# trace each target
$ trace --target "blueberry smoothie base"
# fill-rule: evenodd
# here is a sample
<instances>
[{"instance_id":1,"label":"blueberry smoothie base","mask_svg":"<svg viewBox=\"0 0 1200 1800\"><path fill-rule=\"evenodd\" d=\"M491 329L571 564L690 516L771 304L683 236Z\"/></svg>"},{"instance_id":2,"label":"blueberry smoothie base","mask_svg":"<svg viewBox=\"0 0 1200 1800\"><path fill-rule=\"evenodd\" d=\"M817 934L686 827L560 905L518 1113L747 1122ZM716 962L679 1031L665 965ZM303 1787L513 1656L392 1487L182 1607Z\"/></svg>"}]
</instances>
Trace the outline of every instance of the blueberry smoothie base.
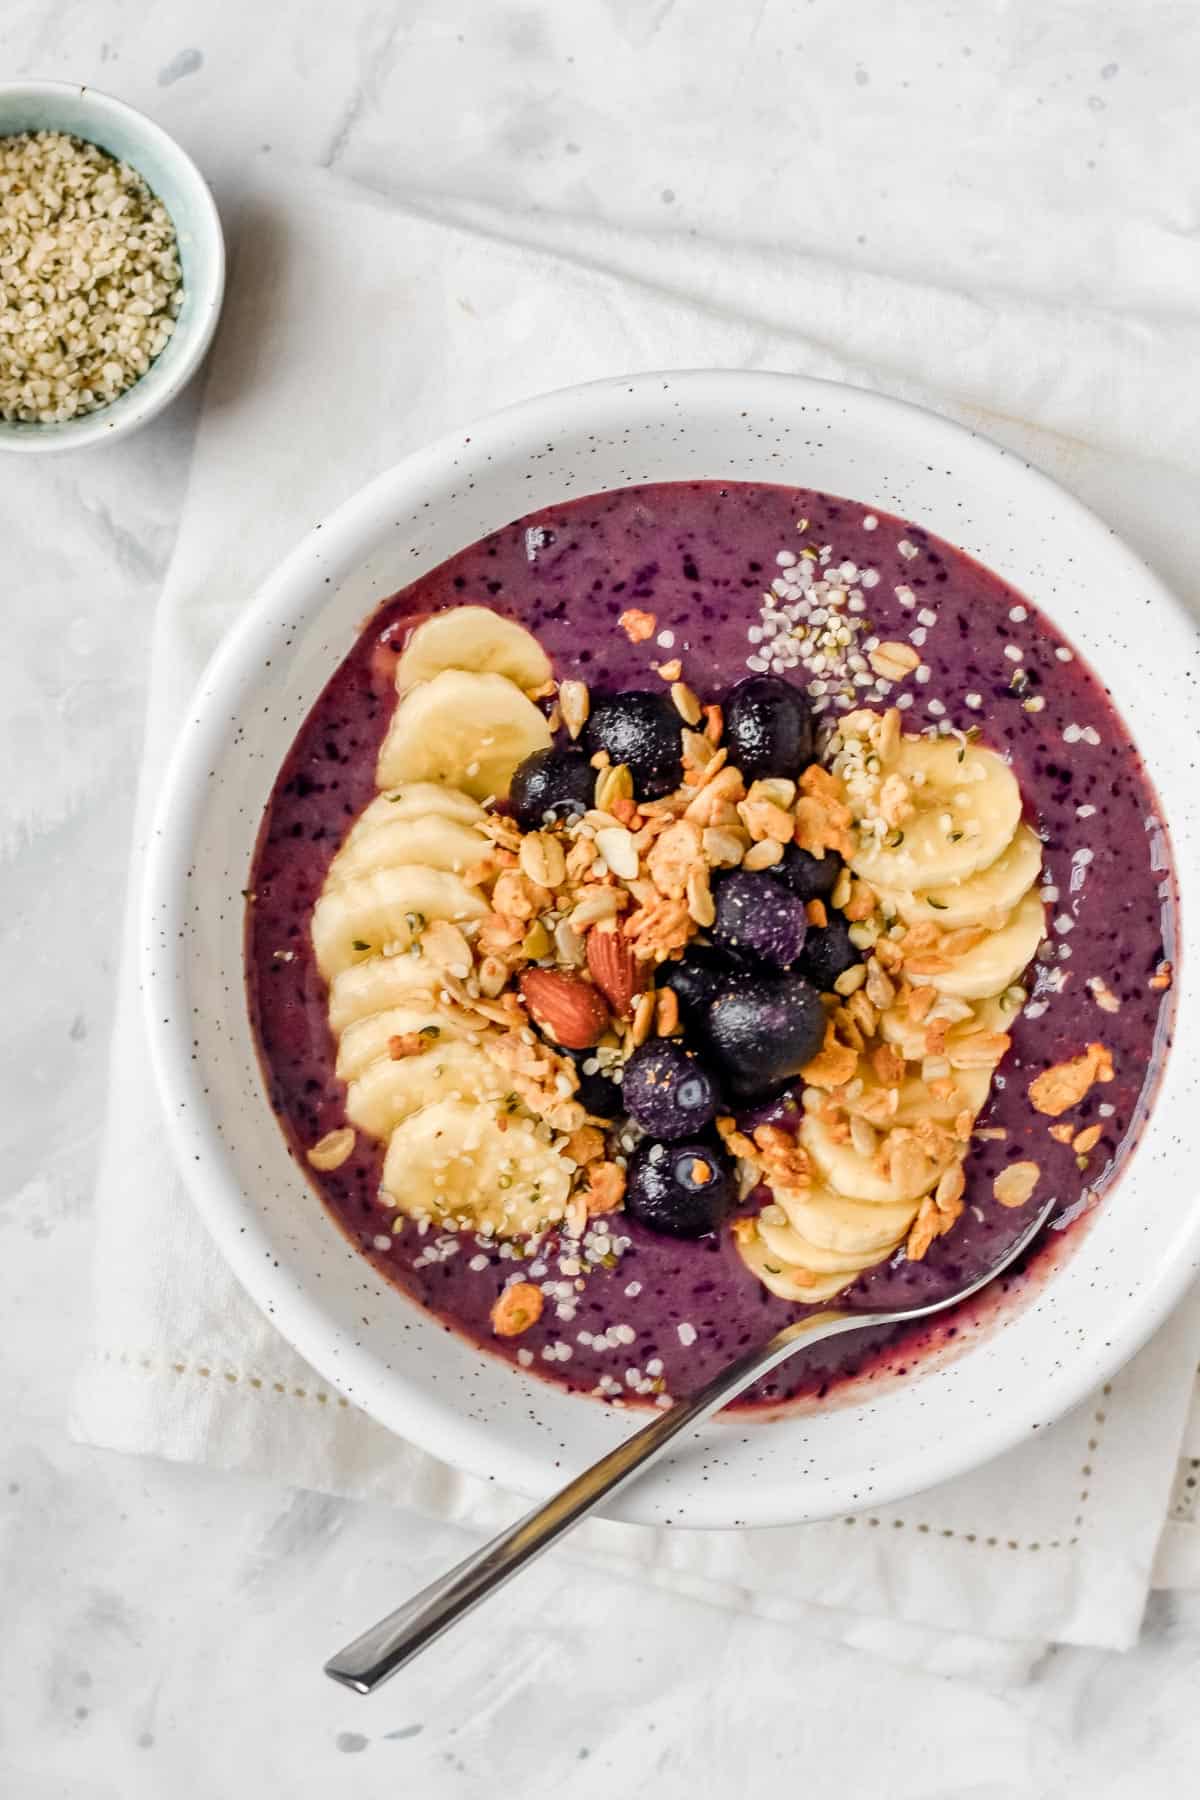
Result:
<instances>
[{"instance_id":1,"label":"blueberry smoothie base","mask_svg":"<svg viewBox=\"0 0 1200 1800\"><path fill-rule=\"evenodd\" d=\"M978 1126L1005 1132L971 1146L963 1217L918 1263L897 1258L870 1271L833 1304L867 1311L925 1304L969 1282L1021 1233L1030 1211L998 1205L991 1185L1006 1163L1032 1159L1043 1171L1037 1199L1055 1195L1054 1227L994 1291L932 1324L853 1334L802 1352L740 1399L738 1408L771 1408L893 1378L1003 1309L1009 1295L1043 1276L1118 1177L1139 1133L1170 1040L1171 992L1149 983L1175 955L1174 890L1164 825L1139 757L1103 686L1029 600L921 526L807 489L705 482L634 487L545 509L486 537L381 605L311 711L280 773L259 834L247 911L247 992L271 1101L297 1158L345 1234L390 1282L480 1346L570 1389L640 1403L638 1383L679 1397L807 1310L770 1295L743 1264L728 1230L693 1242L657 1235L624 1214L609 1221L626 1248L577 1295L569 1323L557 1317L552 1294L538 1322L516 1340L493 1336L488 1314L514 1268L556 1279L557 1256L540 1251L526 1263L404 1223L378 1201L384 1148L359 1135L352 1158L320 1176L305 1163L306 1148L345 1122L324 986L313 958L308 926L330 862L353 820L374 795L375 760L395 702L394 665L409 629L434 610L480 603L512 616L539 638L559 680L582 679L595 694L658 685L655 664L679 657L687 684L707 702L765 663L763 612L780 553L828 545L876 638L918 643L925 673L897 688L905 730L970 729L1012 761L1030 821L1042 838L1049 938L1026 980L1031 995ZM1097 1040L1107 1045L1116 1073L1070 1114L1075 1127L1101 1126L1101 1140L1084 1160L1052 1137L1026 1097L1031 1079ZM617 624L628 608L655 615L655 636L633 645ZM1098 982L1120 1009L1101 1009ZM799 666L789 677L809 687L811 672Z\"/></svg>"}]
</instances>

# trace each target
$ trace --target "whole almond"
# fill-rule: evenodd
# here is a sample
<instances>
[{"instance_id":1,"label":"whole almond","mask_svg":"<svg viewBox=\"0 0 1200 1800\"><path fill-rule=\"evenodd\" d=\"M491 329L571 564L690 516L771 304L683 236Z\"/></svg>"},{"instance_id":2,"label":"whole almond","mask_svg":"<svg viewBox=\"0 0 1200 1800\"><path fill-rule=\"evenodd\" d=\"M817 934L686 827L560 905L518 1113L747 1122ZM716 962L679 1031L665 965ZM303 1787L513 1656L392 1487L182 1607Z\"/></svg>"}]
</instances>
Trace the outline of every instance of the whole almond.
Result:
<instances>
[{"instance_id":1,"label":"whole almond","mask_svg":"<svg viewBox=\"0 0 1200 1800\"><path fill-rule=\"evenodd\" d=\"M623 1018L629 1014L635 997L645 985L646 973L627 941L611 924L598 924L588 932L586 942L588 968L596 985L606 997L615 1016Z\"/></svg>"},{"instance_id":2,"label":"whole almond","mask_svg":"<svg viewBox=\"0 0 1200 1800\"><path fill-rule=\"evenodd\" d=\"M549 969L529 969L522 974L519 984L521 997L530 1015L551 1040L567 1049L586 1049L597 1043L609 1024L609 1010L604 996L598 988L573 975Z\"/></svg>"}]
</instances>

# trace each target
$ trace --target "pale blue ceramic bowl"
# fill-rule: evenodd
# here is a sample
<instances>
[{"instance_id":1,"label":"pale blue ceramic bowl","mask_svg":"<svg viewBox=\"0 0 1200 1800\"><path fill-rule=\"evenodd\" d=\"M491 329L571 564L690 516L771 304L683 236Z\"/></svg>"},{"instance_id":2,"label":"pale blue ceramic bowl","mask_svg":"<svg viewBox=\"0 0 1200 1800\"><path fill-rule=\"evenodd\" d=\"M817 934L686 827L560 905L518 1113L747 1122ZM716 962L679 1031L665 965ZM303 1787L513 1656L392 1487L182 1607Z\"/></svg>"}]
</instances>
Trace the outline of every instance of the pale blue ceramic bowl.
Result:
<instances>
[{"instance_id":1,"label":"pale blue ceramic bowl","mask_svg":"<svg viewBox=\"0 0 1200 1800\"><path fill-rule=\"evenodd\" d=\"M183 278L183 303L173 337L142 378L109 405L69 422L47 424L0 421L0 450L47 452L81 448L136 430L164 409L196 372L211 342L219 316L225 277L225 248L219 217L211 192L192 160L158 125L123 102L89 87L57 82L0 83L0 136L41 129L60 131L90 141L135 168L166 207L176 228Z\"/></svg>"}]
</instances>

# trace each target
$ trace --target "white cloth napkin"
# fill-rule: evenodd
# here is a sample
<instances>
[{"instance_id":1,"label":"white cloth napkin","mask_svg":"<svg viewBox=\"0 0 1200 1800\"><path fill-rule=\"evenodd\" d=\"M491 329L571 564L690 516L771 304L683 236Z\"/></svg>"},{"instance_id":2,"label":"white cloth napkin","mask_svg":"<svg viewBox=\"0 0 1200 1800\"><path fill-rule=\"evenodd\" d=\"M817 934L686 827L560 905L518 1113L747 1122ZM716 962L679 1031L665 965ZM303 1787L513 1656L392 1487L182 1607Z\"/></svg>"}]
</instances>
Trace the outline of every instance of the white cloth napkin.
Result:
<instances>
[{"instance_id":1,"label":"white cloth napkin","mask_svg":"<svg viewBox=\"0 0 1200 1800\"><path fill-rule=\"evenodd\" d=\"M1152 555L1169 578L1200 562L1193 405L1178 404L1200 363L1175 321L1088 315L1013 298L1002 304L826 268L811 259L720 251L697 240L618 237L584 228L535 224L476 212L448 224L325 175L282 177L249 197L237 230L232 283L205 398L180 536L155 627L138 841L166 752L203 661L261 577L301 534L370 476L437 432L532 392L626 370L709 365L793 370L855 381L930 403L1018 448L1089 500ZM1193 1297L1117 1380L1052 1430L982 1470L866 1517L756 1533L673 1533L594 1522L574 1539L576 1552L728 1605L806 1621L852 1642L948 1671L1001 1679L1022 1673L1050 1640L1123 1647L1135 1639L1169 1503L1177 1513L1162 1553L1168 1579L1200 1579L1199 1531L1172 1490L1200 1344L1200 1304ZM301 1362L235 1285L186 1198L163 1141L149 1084L129 931L113 1052L111 1105L100 1179L94 1341L76 1390L73 1431L93 1444L262 1473L291 1484L385 1498L486 1532L516 1515L518 1500L457 1473L370 1423Z\"/></svg>"}]
</instances>

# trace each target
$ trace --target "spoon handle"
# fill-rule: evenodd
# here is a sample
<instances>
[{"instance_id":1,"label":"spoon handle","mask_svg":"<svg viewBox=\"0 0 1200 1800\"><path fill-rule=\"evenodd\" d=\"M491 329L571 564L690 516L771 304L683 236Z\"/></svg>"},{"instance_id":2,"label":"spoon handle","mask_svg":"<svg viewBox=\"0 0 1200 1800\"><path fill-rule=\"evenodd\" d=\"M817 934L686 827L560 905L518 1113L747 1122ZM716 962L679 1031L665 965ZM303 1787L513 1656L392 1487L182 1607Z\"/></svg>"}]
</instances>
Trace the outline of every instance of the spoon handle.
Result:
<instances>
[{"instance_id":1,"label":"spoon handle","mask_svg":"<svg viewBox=\"0 0 1200 1800\"><path fill-rule=\"evenodd\" d=\"M324 1666L327 1676L361 1693L369 1694L488 1596L545 1551L634 1476L659 1458L681 1433L698 1424L799 1347L873 1322L862 1315L825 1312L807 1317L779 1333L766 1344L739 1357L693 1395L659 1414L559 1491L335 1654Z\"/></svg>"}]
</instances>

